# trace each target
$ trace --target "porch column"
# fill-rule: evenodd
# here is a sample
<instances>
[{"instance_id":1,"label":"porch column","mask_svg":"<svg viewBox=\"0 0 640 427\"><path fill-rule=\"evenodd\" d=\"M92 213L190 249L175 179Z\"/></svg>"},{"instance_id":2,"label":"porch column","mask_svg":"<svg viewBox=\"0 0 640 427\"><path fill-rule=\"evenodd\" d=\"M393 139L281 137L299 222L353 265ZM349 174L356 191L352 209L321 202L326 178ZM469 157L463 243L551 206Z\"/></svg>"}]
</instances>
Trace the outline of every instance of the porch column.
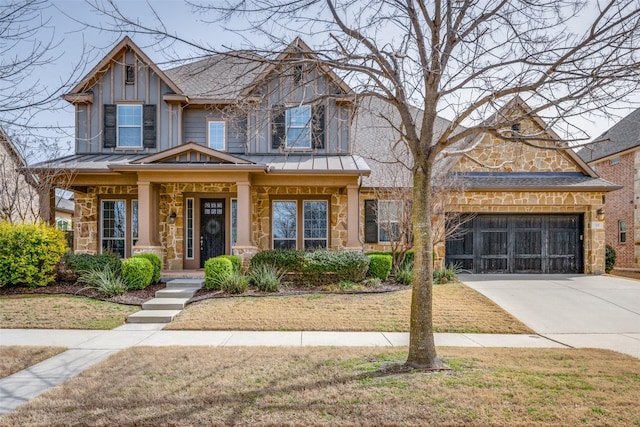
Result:
<instances>
[{"instance_id":1,"label":"porch column","mask_svg":"<svg viewBox=\"0 0 640 427\"><path fill-rule=\"evenodd\" d=\"M249 181L241 181L236 183L237 189L237 235L236 242L232 249L235 255L239 256L243 259L243 263L248 263L249 259L259 250L252 241L252 216L251 187Z\"/></svg>"},{"instance_id":2,"label":"porch column","mask_svg":"<svg viewBox=\"0 0 640 427\"><path fill-rule=\"evenodd\" d=\"M347 239L346 248L353 250L362 250L362 244L359 240L359 193L357 184L347 185Z\"/></svg>"},{"instance_id":3,"label":"porch column","mask_svg":"<svg viewBox=\"0 0 640 427\"><path fill-rule=\"evenodd\" d=\"M139 253L144 251L157 253L160 246L158 239L158 225L159 219L158 212L159 208L158 199L158 192L156 186L150 182L142 181L138 181L138 240L135 246L134 253Z\"/></svg>"}]
</instances>

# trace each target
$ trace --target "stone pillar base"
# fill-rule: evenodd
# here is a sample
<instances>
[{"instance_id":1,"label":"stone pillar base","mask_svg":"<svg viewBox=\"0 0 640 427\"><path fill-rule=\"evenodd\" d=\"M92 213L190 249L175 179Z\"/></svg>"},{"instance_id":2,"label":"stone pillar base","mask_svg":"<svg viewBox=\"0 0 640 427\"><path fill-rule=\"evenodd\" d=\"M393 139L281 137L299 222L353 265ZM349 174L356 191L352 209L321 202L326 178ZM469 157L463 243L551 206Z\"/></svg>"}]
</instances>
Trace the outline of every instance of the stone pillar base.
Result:
<instances>
[{"instance_id":1,"label":"stone pillar base","mask_svg":"<svg viewBox=\"0 0 640 427\"><path fill-rule=\"evenodd\" d=\"M160 257L163 263L163 270L164 266L164 248L161 246L141 246L135 245L132 249L134 255L144 253L151 253L155 254Z\"/></svg>"},{"instance_id":2,"label":"stone pillar base","mask_svg":"<svg viewBox=\"0 0 640 427\"><path fill-rule=\"evenodd\" d=\"M362 252L363 250L363 245L359 244L358 245L354 245L348 244L348 245L342 248L342 250L351 251L358 251Z\"/></svg>"},{"instance_id":3,"label":"stone pillar base","mask_svg":"<svg viewBox=\"0 0 640 427\"><path fill-rule=\"evenodd\" d=\"M239 246L237 245L232 247L233 254L240 257L242 259L243 267L248 267L250 259L257 253L259 252L259 248L256 246Z\"/></svg>"}]
</instances>

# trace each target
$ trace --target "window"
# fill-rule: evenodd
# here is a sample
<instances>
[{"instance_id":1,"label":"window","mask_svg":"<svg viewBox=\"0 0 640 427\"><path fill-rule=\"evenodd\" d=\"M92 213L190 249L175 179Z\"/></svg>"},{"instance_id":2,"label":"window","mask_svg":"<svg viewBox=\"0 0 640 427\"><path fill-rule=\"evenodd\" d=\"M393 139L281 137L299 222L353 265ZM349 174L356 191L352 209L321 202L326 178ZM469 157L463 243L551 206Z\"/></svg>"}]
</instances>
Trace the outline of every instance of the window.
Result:
<instances>
[{"instance_id":1,"label":"window","mask_svg":"<svg viewBox=\"0 0 640 427\"><path fill-rule=\"evenodd\" d=\"M627 236L626 221L618 221L619 229L619 243L626 243L627 239Z\"/></svg>"},{"instance_id":2,"label":"window","mask_svg":"<svg viewBox=\"0 0 640 427\"><path fill-rule=\"evenodd\" d=\"M327 249L327 227L327 201L304 201L303 203L304 249Z\"/></svg>"},{"instance_id":3,"label":"window","mask_svg":"<svg viewBox=\"0 0 640 427\"><path fill-rule=\"evenodd\" d=\"M618 163L620 163L621 159L618 157L614 158L610 160L610 165L614 165Z\"/></svg>"},{"instance_id":4,"label":"window","mask_svg":"<svg viewBox=\"0 0 640 427\"><path fill-rule=\"evenodd\" d=\"M126 202L123 200L103 200L102 205L102 252L109 251L118 254L121 258L125 258L126 220Z\"/></svg>"},{"instance_id":5,"label":"window","mask_svg":"<svg viewBox=\"0 0 640 427\"><path fill-rule=\"evenodd\" d=\"M138 148L142 147L142 105L117 105L117 146L126 148L130 147L134 148Z\"/></svg>"},{"instance_id":6,"label":"window","mask_svg":"<svg viewBox=\"0 0 640 427\"><path fill-rule=\"evenodd\" d=\"M237 199L231 199L231 239L232 255L233 253L233 247L235 246L237 239Z\"/></svg>"},{"instance_id":7,"label":"window","mask_svg":"<svg viewBox=\"0 0 640 427\"><path fill-rule=\"evenodd\" d=\"M125 70L126 70L125 83L127 85L133 85L135 82L135 69L134 65L126 65Z\"/></svg>"},{"instance_id":8,"label":"window","mask_svg":"<svg viewBox=\"0 0 640 427\"><path fill-rule=\"evenodd\" d=\"M67 219L58 219L56 222L56 228L63 231L69 231L70 229L70 221Z\"/></svg>"},{"instance_id":9,"label":"window","mask_svg":"<svg viewBox=\"0 0 640 427\"><path fill-rule=\"evenodd\" d=\"M194 198L187 198L186 201L186 259L194 259Z\"/></svg>"},{"instance_id":10,"label":"window","mask_svg":"<svg viewBox=\"0 0 640 427\"><path fill-rule=\"evenodd\" d=\"M378 238L379 242L394 242L399 240L400 236L400 219L402 211L402 201L384 200L378 200Z\"/></svg>"},{"instance_id":11,"label":"window","mask_svg":"<svg viewBox=\"0 0 640 427\"><path fill-rule=\"evenodd\" d=\"M110 251L117 254L122 258L130 256L132 251L132 246L136 244L138 239L138 200L101 200L101 248L102 252ZM130 234L126 234L128 229L131 229ZM127 216L130 211L130 217Z\"/></svg>"},{"instance_id":12,"label":"window","mask_svg":"<svg viewBox=\"0 0 640 427\"><path fill-rule=\"evenodd\" d=\"M222 151L226 149L226 136L225 121L208 121L208 146L213 149Z\"/></svg>"},{"instance_id":13,"label":"window","mask_svg":"<svg viewBox=\"0 0 640 427\"><path fill-rule=\"evenodd\" d=\"M301 106L287 109L286 112L286 148L311 148L311 106Z\"/></svg>"},{"instance_id":14,"label":"window","mask_svg":"<svg viewBox=\"0 0 640 427\"><path fill-rule=\"evenodd\" d=\"M296 249L297 245L297 201L273 201L272 223L273 243L273 249Z\"/></svg>"},{"instance_id":15,"label":"window","mask_svg":"<svg viewBox=\"0 0 640 427\"><path fill-rule=\"evenodd\" d=\"M328 248L328 200L279 200L272 203L272 221L273 249L295 249L299 247L309 250L315 249ZM301 211L297 208L302 205ZM299 229L298 224L302 225Z\"/></svg>"}]
</instances>

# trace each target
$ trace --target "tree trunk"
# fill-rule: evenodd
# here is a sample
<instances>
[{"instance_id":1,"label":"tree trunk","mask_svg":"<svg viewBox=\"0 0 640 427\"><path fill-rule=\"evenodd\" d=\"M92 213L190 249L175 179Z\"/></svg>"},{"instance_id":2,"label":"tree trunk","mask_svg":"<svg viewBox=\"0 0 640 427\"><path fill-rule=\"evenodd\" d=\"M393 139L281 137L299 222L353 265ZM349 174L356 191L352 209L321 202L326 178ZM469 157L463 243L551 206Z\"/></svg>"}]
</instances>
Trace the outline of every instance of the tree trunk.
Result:
<instances>
[{"instance_id":1,"label":"tree trunk","mask_svg":"<svg viewBox=\"0 0 640 427\"><path fill-rule=\"evenodd\" d=\"M431 170L430 165L423 165L423 168L417 168L414 174L413 189L413 217L415 262L412 289L409 353L406 365L411 367L423 369L440 369L444 364L437 358L433 332L432 310L433 280L431 201Z\"/></svg>"}]
</instances>

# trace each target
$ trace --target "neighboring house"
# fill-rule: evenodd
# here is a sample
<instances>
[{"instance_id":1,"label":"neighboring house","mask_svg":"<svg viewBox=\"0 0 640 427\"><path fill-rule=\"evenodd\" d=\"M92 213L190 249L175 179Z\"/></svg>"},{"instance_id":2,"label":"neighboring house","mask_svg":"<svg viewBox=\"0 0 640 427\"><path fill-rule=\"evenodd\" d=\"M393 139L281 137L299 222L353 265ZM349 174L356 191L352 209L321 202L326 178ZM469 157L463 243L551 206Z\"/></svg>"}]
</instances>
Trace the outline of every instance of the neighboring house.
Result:
<instances>
[{"instance_id":1,"label":"neighboring house","mask_svg":"<svg viewBox=\"0 0 640 427\"><path fill-rule=\"evenodd\" d=\"M19 150L14 144L2 128L0 128L0 220L5 220L13 223L30 222L34 222L38 220L39 216L39 201L36 178L29 173L24 172L23 168L26 166L26 162Z\"/></svg>"},{"instance_id":2,"label":"neighboring house","mask_svg":"<svg viewBox=\"0 0 640 427\"><path fill-rule=\"evenodd\" d=\"M73 226L74 203L71 198L63 197L59 195L55 195L55 220L56 228L65 231L73 231Z\"/></svg>"},{"instance_id":3,"label":"neighboring house","mask_svg":"<svg viewBox=\"0 0 640 427\"><path fill-rule=\"evenodd\" d=\"M364 102L334 73L319 61L314 66L298 59L311 51L299 38L275 61L265 61L245 51L212 57L164 71L157 67L127 36L64 98L76 106L76 154L36 166L41 172L53 168L70 171L75 204L75 251L89 253L111 250L126 258L137 252L154 252L162 256L165 270L199 269L210 256L233 253L247 259L260 250L275 248L368 250L389 248L389 236L378 228L380 210L368 209L375 204L387 206L386 223L403 207L394 198L408 177L406 169L385 180L380 167L396 139L390 128L381 125L380 114L393 118L393 112L374 102ZM468 153L457 161L443 162L442 170L465 184L457 189L450 209L462 213L477 213L467 234L446 244L448 260L461 262L464 268L477 272L570 272L601 273L604 268L604 229L596 217L604 193L617 187L601 179L571 151L531 148L481 135L466 145ZM444 243L437 248L439 258L444 257ZM543 126L534 120L521 126ZM494 168L481 168L477 163L487 163Z\"/></svg>"},{"instance_id":4,"label":"neighboring house","mask_svg":"<svg viewBox=\"0 0 640 427\"><path fill-rule=\"evenodd\" d=\"M636 236L640 234L640 108L631 113L600 136L594 139L594 142L580 149L577 154L604 178L621 186L619 190L607 194L605 206L606 220L606 243L610 245L616 250L617 256L616 268L640 268L640 246Z\"/></svg>"}]
</instances>

